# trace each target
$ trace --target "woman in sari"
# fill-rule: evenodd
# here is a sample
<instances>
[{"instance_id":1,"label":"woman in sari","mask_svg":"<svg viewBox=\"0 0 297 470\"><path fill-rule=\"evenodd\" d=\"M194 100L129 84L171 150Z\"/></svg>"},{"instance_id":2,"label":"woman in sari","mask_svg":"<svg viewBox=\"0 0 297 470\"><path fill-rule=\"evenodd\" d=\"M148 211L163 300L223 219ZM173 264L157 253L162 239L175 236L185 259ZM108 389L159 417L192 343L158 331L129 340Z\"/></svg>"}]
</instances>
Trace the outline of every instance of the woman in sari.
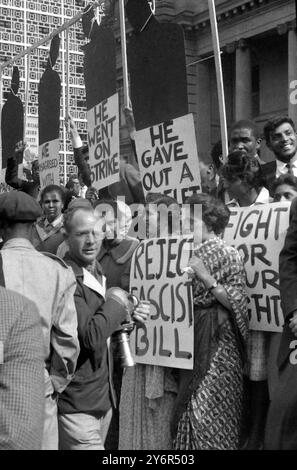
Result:
<instances>
[{"instance_id":1,"label":"woman in sari","mask_svg":"<svg viewBox=\"0 0 297 470\"><path fill-rule=\"evenodd\" d=\"M268 374L268 362L272 363L269 352L271 332L250 330L249 335L247 349L247 354L248 358L245 370L245 382L244 386L245 392L244 414L242 422L242 447L246 450L257 450L262 449L266 419L269 403ZM268 190L264 185L263 177L261 168L257 159L253 157L249 157L245 151L237 150L228 155L227 163L222 166L221 173L225 188L232 199L227 205L229 207L249 207L261 204L267 204L272 202Z\"/></svg>"},{"instance_id":2,"label":"woman in sari","mask_svg":"<svg viewBox=\"0 0 297 470\"><path fill-rule=\"evenodd\" d=\"M246 343L248 331L247 296L245 289L245 273L242 261L237 250L226 245L220 236L229 221L229 211L223 203L207 194L198 194L191 197L187 202L192 205L200 204L202 208L202 219L195 220L196 227L200 225L202 241L194 250L194 255L190 261L191 275L193 280L194 318L194 371L181 370L179 389L172 425L172 430L174 437L174 446L175 450L238 449L242 407L243 381L243 369L246 353Z\"/></svg>"}]
</instances>

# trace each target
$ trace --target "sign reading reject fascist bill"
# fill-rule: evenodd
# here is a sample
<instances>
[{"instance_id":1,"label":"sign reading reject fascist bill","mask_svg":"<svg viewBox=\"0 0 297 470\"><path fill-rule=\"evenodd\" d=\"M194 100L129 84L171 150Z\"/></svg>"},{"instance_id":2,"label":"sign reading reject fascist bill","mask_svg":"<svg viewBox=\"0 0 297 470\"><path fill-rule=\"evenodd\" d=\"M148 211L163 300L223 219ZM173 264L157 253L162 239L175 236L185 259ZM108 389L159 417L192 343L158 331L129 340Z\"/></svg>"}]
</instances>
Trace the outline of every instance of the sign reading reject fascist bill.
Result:
<instances>
[{"instance_id":1,"label":"sign reading reject fascist bill","mask_svg":"<svg viewBox=\"0 0 297 470\"><path fill-rule=\"evenodd\" d=\"M88 139L90 166L91 172L92 184L96 189L100 189L119 181L120 150L119 131L119 113L118 92L112 96L105 99L100 103L96 105L87 112L88 128Z\"/></svg>"},{"instance_id":2,"label":"sign reading reject fascist bill","mask_svg":"<svg viewBox=\"0 0 297 470\"><path fill-rule=\"evenodd\" d=\"M131 266L130 277L130 291L141 300L150 300L150 317L143 325L137 325L131 336L130 342L131 350L137 363L188 369L193 369L193 332L194 326L193 315L192 282L182 271L188 264L192 252L193 238L191 236L183 238L176 237L168 238L151 239L141 242L134 254Z\"/></svg>"}]
</instances>

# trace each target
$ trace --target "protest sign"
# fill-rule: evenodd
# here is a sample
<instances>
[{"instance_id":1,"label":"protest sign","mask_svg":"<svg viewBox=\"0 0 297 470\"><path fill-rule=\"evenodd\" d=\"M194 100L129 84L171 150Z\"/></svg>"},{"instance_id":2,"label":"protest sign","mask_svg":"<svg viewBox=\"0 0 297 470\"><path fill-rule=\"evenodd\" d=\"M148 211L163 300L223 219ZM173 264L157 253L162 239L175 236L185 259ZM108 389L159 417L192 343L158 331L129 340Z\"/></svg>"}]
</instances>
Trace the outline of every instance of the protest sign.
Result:
<instances>
[{"instance_id":1,"label":"protest sign","mask_svg":"<svg viewBox=\"0 0 297 470\"><path fill-rule=\"evenodd\" d=\"M49 142L46 142L39 146L39 165L40 181L41 189L50 184L60 185L59 170L59 139L56 139Z\"/></svg>"},{"instance_id":2,"label":"protest sign","mask_svg":"<svg viewBox=\"0 0 297 470\"><path fill-rule=\"evenodd\" d=\"M228 226L226 228L224 236L226 243L235 247L243 257L247 274L247 290L249 298L250 329L277 332L282 332L283 316L280 304L279 279L279 254L283 246L287 229L289 225L289 218L290 204L286 202L252 206L245 208L231 208L231 214Z\"/></svg>"},{"instance_id":3,"label":"protest sign","mask_svg":"<svg viewBox=\"0 0 297 470\"><path fill-rule=\"evenodd\" d=\"M181 271L187 266L192 253L193 238L189 237L179 237L152 239L141 242L134 254L131 267L130 282L130 292L141 300L150 300L150 317L143 326L137 325L131 336L130 341L131 350L135 360L138 363L188 369L193 369L193 331L194 327L193 316L192 281Z\"/></svg>"},{"instance_id":4,"label":"protest sign","mask_svg":"<svg viewBox=\"0 0 297 470\"><path fill-rule=\"evenodd\" d=\"M156 125L136 132L135 139L136 148L144 193L153 192L163 193L176 199L179 203L183 203L190 196L195 192L201 192L201 183L193 117L191 113L179 118Z\"/></svg>"},{"instance_id":5,"label":"protest sign","mask_svg":"<svg viewBox=\"0 0 297 470\"><path fill-rule=\"evenodd\" d=\"M144 129L156 124L188 114L187 72L186 65L186 59L183 28L179 24L160 22L152 13L149 3L145 0L128 0L125 7L128 20L133 30L129 37L127 48L131 98L136 130Z\"/></svg>"},{"instance_id":6,"label":"protest sign","mask_svg":"<svg viewBox=\"0 0 297 470\"><path fill-rule=\"evenodd\" d=\"M89 160L91 172L92 185L98 190L119 181L120 158L119 123L119 112L118 93L115 93L114 95L104 100L87 111L88 131Z\"/></svg>"},{"instance_id":7,"label":"protest sign","mask_svg":"<svg viewBox=\"0 0 297 470\"><path fill-rule=\"evenodd\" d=\"M24 154L24 161L30 162L38 158L39 150L38 124L38 118L35 116L27 116L26 122L25 137L25 141L27 145Z\"/></svg>"}]
</instances>

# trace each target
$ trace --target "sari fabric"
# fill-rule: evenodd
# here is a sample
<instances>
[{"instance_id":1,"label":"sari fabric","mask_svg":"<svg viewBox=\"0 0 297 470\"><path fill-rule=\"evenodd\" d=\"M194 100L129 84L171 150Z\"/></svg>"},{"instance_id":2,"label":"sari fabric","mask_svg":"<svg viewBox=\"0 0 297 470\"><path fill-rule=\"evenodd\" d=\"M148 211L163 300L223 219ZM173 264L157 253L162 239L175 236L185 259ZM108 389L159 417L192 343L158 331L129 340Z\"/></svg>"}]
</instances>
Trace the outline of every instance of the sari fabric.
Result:
<instances>
[{"instance_id":1,"label":"sari fabric","mask_svg":"<svg viewBox=\"0 0 297 470\"><path fill-rule=\"evenodd\" d=\"M238 448L241 418L243 383L243 367L246 356L246 346L248 331L248 312L247 308L248 300L245 288L245 274L243 263L237 250L226 245L224 241L218 238L214 238L199 245L195 252L195 256L201 258L207 269L217 282L225 288L233 311L227 311L216 299L212 292L206 289L202 281L196 278L193 282L194 314L194 371L180 371L180 386L172 423L172 431L175 435L174 448L178 450L195 449L216 449L221 450Z\"/></svg>"}]
</instances>

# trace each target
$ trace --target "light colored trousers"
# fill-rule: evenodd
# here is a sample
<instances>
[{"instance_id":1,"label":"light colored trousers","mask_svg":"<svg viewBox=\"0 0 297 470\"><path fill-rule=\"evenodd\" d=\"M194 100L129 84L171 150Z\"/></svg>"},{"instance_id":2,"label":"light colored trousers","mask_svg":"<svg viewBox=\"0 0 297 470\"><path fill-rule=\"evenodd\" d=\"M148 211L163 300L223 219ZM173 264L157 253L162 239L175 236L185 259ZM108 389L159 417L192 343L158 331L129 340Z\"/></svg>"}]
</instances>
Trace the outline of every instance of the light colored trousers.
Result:
<instances>
[{"instance_id":1,"label":"light colored trousers","mask_svg":"<svg viewBox=\"0 0 297 470\"><path fill-rule=\"evenodd\" d=\"M59 450L104 450L104 444L112 416L112 408L103 417L97 418L91 415L83 413L61 414L58 416L59 432Z\"/></svg>"},{"instance_id":2,"label":"light colored trousers","mask_svg":"<svg viewBox=\"0 0 297 470\"><path fill-rule=\"evenodd\" d=\"M42 450L58 450L58 429L57 406L57 400L52 395L48 395L45 399L45 416L43 436L42 445Z\"/></svg>"}]
</instances>

